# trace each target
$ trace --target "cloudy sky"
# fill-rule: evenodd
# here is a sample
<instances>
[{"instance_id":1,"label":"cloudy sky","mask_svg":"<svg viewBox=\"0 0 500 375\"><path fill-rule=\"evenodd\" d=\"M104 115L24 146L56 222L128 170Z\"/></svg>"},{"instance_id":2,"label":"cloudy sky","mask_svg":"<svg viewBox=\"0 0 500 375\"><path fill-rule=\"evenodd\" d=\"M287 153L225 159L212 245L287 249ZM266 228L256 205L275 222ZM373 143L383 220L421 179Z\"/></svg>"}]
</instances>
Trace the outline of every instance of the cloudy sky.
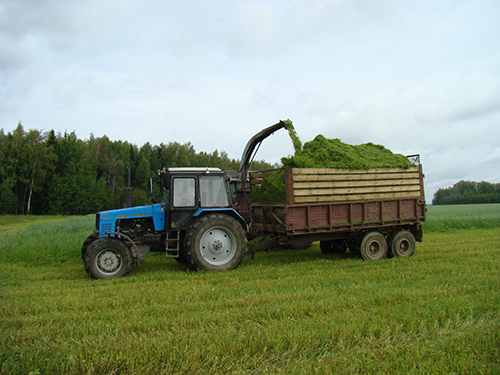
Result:
<instances>
[{"instance_id":1,"label":"cloudy sky","mask_svg":"<svg viewBox=\"0 0 500 375\"><path fill-rule=\"evenodd\" d=\"M239 158L248 139L257 132L281 119L291 119L303 141L311 140L318 134L352 144L371 142L381 144L399 154L420 154L424 169L427 200L441 187L448 187L461 180L500 182L500 2L496 0L216 0L171 1L137 0L0 0L0 128L10 133L21 120L26 129L75 131L79 138L107 135L112 140L126 140L141 147L144 143L191 142L197 151L225 150L231 158ZM294 151L286 131L279 131L263 143L257 157L274 163Z\"/></svg>"}]
</instances>

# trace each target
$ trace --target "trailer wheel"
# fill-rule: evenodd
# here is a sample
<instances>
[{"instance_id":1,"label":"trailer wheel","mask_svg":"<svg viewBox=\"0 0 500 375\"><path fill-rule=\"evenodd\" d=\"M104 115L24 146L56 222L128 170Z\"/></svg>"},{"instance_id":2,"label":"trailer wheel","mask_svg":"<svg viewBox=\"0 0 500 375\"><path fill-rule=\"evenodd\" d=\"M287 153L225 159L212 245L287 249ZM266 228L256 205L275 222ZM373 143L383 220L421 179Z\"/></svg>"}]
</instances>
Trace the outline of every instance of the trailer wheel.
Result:
<instances>
[{"instance_id":1,"label":"trailer wheel","mask_svg":"<svg viewBox=\"0 0 500 375\"><path fill-rule=\"evenodd\" d=\"M345 254L347 250L347 244L343 241L320 241L320 248L322 253L327 254Z\"/></svg>"},{"instance_id":2,"label":"trailer wheel","mask_svg":"<svg viewBox=\"0 0 500 375\"><path fill-rule=\"evenodd\" d=\"M346 241L347 245L350 252L351 253L356 256L359 257L361 256L360 249L362 238L363 237L359 238L357 237L359 236L353 235L348 239Z\"/></svg>"},{"instance_id":3,"label":"trailer wheel","mask_svg":"<svg viewBox=\"0 0 500 375\"><path fill-rule=\"evenodd\" d=\"M107 279L123 277L127 275L132 270L132 256L129 247L119 240L114 238L105 237L93 241L88 247L84 256L84 262L85 268L89 276L96 279Z\"/></svg>"},{"instance_id":4,"label":"trailer wheel","mask_svg":"<svg viewBox=\"0 0 500 375\"><path fill-rule=\"evenodd\" d=\"M291 243L288 247L292 249L299 250L303 250L308 249L312 246L312 242L300 242L298 243Z\"/></svg>"},{"instance_id":5,"label":"trailer wheel","mask_svg":"<svg viewBox=\"0 0 500 375\"><path fill-rule=\"evenodd\" d=\"M365 260L377 260L382 259L386 257L388 252L388 245L386 240L384 236L379 232L368 232L363 238L361 242L360 249L360 253L361 257Z\"/></svg>"},{"instance_id":6,"label":"trailer wheel","mask_svg":"<svg viewBox=\"0 0 500 375\"><path fill-rule=\"evenodd\" d=\"M413 255L415 251L416 247L416 241L412 233L406 230L402 230L396 234L392 240L391 247L393 257L408 257Z\"/></svg>"},{"instance_id":7,"label":"trailer wheel","mask_svg":"<svg viewBox=\"0 0 500 375\"><path fill-rule=\"evenodd\" d=\"M242 227L235 219L227 215L221 214L211 214L203 217L194 222L187 232L185 240L185 245L186 257L191 268L198 270L227 270L237 268L245 258L247 239Z\"/></svg>"}]
</instances>

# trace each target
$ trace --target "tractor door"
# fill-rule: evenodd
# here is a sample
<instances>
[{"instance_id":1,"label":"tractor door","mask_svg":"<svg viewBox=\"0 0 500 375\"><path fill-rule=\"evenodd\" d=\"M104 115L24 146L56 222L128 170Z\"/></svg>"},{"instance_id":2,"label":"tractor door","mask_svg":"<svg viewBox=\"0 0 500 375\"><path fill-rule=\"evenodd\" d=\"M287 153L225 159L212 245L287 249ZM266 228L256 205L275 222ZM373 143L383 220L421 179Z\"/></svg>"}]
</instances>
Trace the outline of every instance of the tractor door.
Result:
<instances>
[{"instance_id":1,"label":"tractor door","mask_svg":"<svg viewBox=\"0 0 500 375\"><path fill-rule=\"evenodd\" d=\"M170 217L170 221L169 225L171 229L182 229L184 223L189 222L193 214L198 209L197 198L197 180L196 176L173 176L172 178L170 200L171 200Z\"/></svg>"}]
</instances>

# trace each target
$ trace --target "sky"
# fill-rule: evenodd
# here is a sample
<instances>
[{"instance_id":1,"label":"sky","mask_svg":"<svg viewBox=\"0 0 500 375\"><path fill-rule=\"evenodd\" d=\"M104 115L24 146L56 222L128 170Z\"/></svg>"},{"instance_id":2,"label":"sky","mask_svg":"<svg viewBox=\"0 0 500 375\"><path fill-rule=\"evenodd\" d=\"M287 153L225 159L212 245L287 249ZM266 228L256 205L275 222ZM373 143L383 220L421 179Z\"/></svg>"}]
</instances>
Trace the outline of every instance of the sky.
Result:
<instances>
[{"instance_id":1,"label":"sky","mask_svg":"<svg viewBox=\"0 0 500 375\"><path fill-rule=\"evenodd\" d=\"M419 154L425 175L426 198L429 203L437 189L449 187L460 180L500 182L500 2L496 0L189 0L184 1L158 0L0 0L0 126L5 133L13 131L21 120L25 129L76 133L79 138L108 136L112 140L127 141L140 147L147 142L153 145L190 142L197 152L225 151L230 158L239 159L248 140L256 133L282 119L291 119L303 143L320 134L349 144L376 143L403 155ZM255 159L274 163L294 152L286 130L280 130L263 142Z\"/></svg>"}]
</instances>

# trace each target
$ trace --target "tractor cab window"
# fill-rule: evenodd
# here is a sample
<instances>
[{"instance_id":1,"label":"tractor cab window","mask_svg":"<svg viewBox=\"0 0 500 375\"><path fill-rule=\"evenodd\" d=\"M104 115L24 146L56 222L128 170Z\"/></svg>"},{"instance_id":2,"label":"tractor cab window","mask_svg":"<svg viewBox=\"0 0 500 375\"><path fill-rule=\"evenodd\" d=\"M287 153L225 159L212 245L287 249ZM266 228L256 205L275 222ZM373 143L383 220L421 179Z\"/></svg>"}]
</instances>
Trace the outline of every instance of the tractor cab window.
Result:
<instances>
[{"instance_id":1,"label":"tractor cab window","mask_svg":"<svg viewBox=\"0 0 500 375\"><path fill-rule=\"evenodd\" d=\"M201 207L228 207L228 199L225 181L223 176L200 176L200 187Z\"/></svg>"},{"instance_id":2,"label":"tractor cab window","mask_svg":"<svg viewBox=\"0 0 500 375\"><path fill-rule=\"evenodd\" d=\"M175 178L173 181L173 207L193 207L195 204L195 178Z\"/></svg>"}]
</instances>

